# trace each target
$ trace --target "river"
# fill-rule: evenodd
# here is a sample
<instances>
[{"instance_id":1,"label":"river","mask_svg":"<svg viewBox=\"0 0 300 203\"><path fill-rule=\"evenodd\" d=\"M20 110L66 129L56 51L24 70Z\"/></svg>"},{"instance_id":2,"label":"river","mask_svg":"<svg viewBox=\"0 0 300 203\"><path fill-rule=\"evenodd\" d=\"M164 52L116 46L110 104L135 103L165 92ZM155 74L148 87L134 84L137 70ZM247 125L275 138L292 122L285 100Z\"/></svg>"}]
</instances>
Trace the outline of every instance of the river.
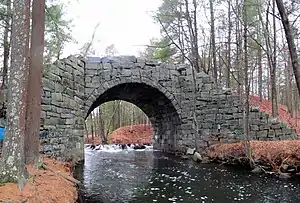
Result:
<instances>
[{"instance_id":1,"label":"river","mask_svg":"<svg viewBox=\"0 0 300 203\"><path fill-rule=\"evenodd\" d=\"M283 180L269 176L252 174L245 170L216 165L206 164L197 164L188 160L184 161L171 155L149 149L136 151L120 150L110 150L104 151L98 150L85 149L85 163L77 167L75 171L75 177L83 182L83 186L80 189L81 202L96 203L151 203L155 202L160 203L181 202L188 203L205 202L228 203L232 202L259 203L300 203L300 181Z\"/></svg>"}]
</instances>

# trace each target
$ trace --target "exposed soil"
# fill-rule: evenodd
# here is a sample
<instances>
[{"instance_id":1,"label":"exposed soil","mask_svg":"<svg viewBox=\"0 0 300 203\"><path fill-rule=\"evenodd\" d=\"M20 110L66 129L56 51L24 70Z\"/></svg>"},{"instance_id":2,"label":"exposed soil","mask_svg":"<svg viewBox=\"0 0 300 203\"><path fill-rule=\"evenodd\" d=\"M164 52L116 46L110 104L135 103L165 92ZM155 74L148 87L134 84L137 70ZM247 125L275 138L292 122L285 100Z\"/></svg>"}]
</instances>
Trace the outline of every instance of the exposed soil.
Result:
<instances>
[{"instance_id":1,"label":"exposed soil","mask_svg":"<svg viewBox=\"0 0 300 203\"><path fill-rule=\"evenodd\" d=\"M27 169L30 175L30 177L22 191L19 190L17 184L9 183L5 184L0 187L0 202L3 202L5 200L12 200L15 202L42 203L52 203L57 202L68 203L72 203L76 202L77 196L77 192L75 184L74 184L62 177L49 170L39 169L34 169L32 165L28 165ZM65 176L72 179L70 168L67 163L61 162L44 157L43 158L43 162L46 163L47 168L49 168L56 172Z\"/></svg>"},{"instance_id":2,"label":"exposed soil","mask_svg":"<svg viewBox=\"0 0 300 203\"><path fill-rule=\"evenodd\" d=\"M150 143L152 139L153 134L153 130L151 125L147 125L139 124L140 125L135 125L125 126L117 129L111 133L108 137L109 142L112 143Z\"/></svg>"}]
</instances>

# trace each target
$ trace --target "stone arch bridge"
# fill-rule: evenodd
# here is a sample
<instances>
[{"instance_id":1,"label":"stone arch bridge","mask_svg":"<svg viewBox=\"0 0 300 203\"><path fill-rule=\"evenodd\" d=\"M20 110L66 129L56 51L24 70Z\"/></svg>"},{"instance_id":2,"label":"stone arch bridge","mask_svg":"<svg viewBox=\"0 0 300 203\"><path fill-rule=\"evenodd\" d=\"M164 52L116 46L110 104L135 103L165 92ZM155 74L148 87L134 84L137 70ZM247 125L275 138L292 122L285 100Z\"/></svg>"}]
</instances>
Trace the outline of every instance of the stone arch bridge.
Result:
<instances>
[{"instance_id":1,"label":"stone arch bridge","mask_svg":"<svg viewBox=\"0 0 300 203\"><path fill-rule=\"evenodd\" d=\"M115 57L111 59L90 58L87 60L81 57L72 56L58 61L46 68L43 79L43 93L41 127L43 132L42 143L44 153L61 159L69 159L82 160L84 156L84 120L93 109L105 102L116 100L124 100L134 104L144 111L149 118L153 126L155 134L155 148L167 151L184 151L186 147L194 147L196 142L198 148L204 149L212 144L223 142L233 142L243 139L243 111L240 99L238 95L231 94L215 86L211 77L201 72L195 74L196 84L193 83L193 74L190 67L182 65L173 65L140 59L132 56L124 57ZM271 119L267 115L253 109L250 113L250 135L252 139L266 140L287 139L293 136L293 131L280 123Z\"/></svg>"}]
</instances>

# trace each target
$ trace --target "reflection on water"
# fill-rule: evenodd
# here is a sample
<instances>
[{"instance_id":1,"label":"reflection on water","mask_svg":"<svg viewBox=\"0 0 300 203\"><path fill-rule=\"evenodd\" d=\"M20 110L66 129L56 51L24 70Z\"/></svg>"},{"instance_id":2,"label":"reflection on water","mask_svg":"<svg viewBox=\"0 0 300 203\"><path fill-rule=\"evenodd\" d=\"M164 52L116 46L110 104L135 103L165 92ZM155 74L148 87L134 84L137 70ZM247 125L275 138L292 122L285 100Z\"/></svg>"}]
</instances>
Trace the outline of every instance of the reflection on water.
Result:
<instances>
[{"instance_id":1,"label":"reflection on water","mask_svg":"<svg viewBox=\"0 0 300 203\"><path fill-rule=\"evenodd\" d=\"M253 175L245 171L229 169L224 167L200 164L195 164L189 161L184 161L166 154L156 151L149 150L141 151L127 151L127 150L115 152L107 151L97 151L86 148L85 159L85 163L81 168L77 167L77 178L82 180L85 185L81 189L82 195L85 202L98 203L102 202L107 203L112 202L145 203L156 202L160 203L179 202L189 203L198 202L215 202L219 203L238 202L276 203L295 202L300 202L300 183L295 181L287 181L265 176Z\"/></svg>"}]
</instances>

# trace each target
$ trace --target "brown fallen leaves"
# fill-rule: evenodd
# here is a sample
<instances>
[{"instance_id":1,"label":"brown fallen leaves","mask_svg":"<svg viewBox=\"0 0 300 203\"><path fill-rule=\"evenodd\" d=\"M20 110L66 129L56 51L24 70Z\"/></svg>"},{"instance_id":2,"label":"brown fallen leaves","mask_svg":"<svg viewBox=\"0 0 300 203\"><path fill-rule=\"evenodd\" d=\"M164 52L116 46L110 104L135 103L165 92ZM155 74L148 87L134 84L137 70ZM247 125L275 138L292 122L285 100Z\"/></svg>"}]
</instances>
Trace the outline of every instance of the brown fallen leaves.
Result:
<instances>
[{"instance_id":1,"label":"brown fallen leaves","mask_svg":"<svg viewBox=\"0 0 300 203\"><path fill-rule=\"evenodd\" d=\"M285 122L287 125L287 127L295 129L297 133L300 133L300 119L298 119L290 113L289 112L287 106L280 104L278 104L278 119L281 121ZM257 96L252 96L254 95L250 96L250 105L252 106L259 107L260 111L268 113L270 115L272 115L272 102L266 99L261 102L259 101L259 97Z\"/></svg>"},{"instance_id":2,"label":"brown fallen leaves","mask_svg":"<svg viewBox=\"0 0 300 203\"><path fill-rule=\"evenodd\" d=\"M87 137L85 137L85 144L99 144L103 141L101 141L101 137L97 136L93 136L95 137L93 139L92 135L89 135L87 139Z\"/></svg>"},{"instance_id":3,"label":"brown fallen leaves","mask_svg":"<svg viewBox=\"0 0 300 203\"><path fill-rule=\"evenodd\" d=\"M273 171L277 172L282 164L292 165L296 167L300 167L300 140L287 140L283 141L251 141L250 143L252 151L252 155L255 162L258 162L267 165L271 166ZM245 149L243 143L239 142L240 143L224 144L217 144L210 147L204 152L210 159L223 161L245 157L246 157L245 153Z\"/></svg>"},{"instance_id":4,"label":"brown fallen leaves","mask_svg":"<svg viewBox=\"0 0 300 203\"><path fill-rule=\"evenodd\" d=\"M0 187L0 202L3 202L5 200L12 200L15 202L38 203L51 203L55 202L72 203L76 202L77 197L77 193L76 186L69 181L58 175L48 170L38 169L34 169L32 165L28 165L27 169L30 175L30 177L23 190L24 191L19 191L17 184L9 183L4 185ZM48 165L46 166L53 170L71 178L69 168L66 163L61 162L50 159L44 157L42 161Z\"/></svg>"},{"instance_id":5,"label":"brown fallen leaves","mask_svg":"<svg viewBox=\"0 0 300 203\"><path fill-rule=\"evenodd\" d=\"M152 125L146 125L140 124L138 125L131 125L122 127L117 129L110 134L108 138L110 143L150 143L153 135L153 130L151 126Z\"/></svg>"},{"instance_id":6,"label":"brown fallen leaves","mask_svg":"<svg viewBox=\"0 0 300 203\"><path fill-rule=\"evenodd\" d=\"M108 142L111 143L150 143L153 136L153 130L151 126L151 125L138 124L136 125L130 125L122 127L119 128L114 131L108 135ZM97 136L92 139L92 138L91 134L87 137L89 138L85 137L85 144L100 144L101 142L101 137Z\"/></svg>"}]
</instances>

